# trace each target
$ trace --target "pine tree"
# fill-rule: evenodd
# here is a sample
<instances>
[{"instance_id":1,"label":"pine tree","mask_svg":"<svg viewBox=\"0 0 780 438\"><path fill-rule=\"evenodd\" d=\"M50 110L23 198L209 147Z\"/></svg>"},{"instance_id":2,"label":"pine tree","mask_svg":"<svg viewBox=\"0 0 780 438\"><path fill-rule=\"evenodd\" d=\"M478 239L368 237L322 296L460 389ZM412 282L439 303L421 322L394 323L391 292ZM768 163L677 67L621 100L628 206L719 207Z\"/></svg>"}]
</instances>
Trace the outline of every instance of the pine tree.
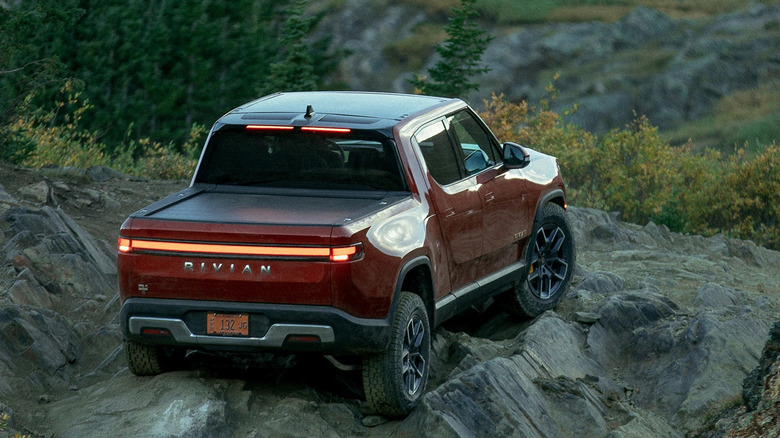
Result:
<instances>
[{"instance_id":1,"label":"pine tree","mask_svg":"<svg viewBox=\"0 0 780 438\"><path fill-rule=\"evenodd\" d=\"M303 18L306 4L306 0L297 0L287 11L288 17L285 21L280 39L281 49L277 61L270 65L270 74L259 87L261 94L279 91L309 91L317 88L317 76L315 72L314 58L306 39L318 20L317 17Z\"/></svg>"},{"instance_id":2,"label":"pine tree","mask_svg":"<svg viewBox=\"0 0 780 438\"><path fill-rule=\"evenodd\" d=\"M429 77L417 75L409 81L418 93L451 97L465 97L470 91L478 89L478 85L471 81L471 77L488 72L489 68L481 66L481 58L492 38L479 28L474 20L479 15L474 6L475 0L461 0L461 7L453 8L453 14L445 28L448 38L435 49L441 58L433 67L428 70Z\"/></svg>"}]
</instances>

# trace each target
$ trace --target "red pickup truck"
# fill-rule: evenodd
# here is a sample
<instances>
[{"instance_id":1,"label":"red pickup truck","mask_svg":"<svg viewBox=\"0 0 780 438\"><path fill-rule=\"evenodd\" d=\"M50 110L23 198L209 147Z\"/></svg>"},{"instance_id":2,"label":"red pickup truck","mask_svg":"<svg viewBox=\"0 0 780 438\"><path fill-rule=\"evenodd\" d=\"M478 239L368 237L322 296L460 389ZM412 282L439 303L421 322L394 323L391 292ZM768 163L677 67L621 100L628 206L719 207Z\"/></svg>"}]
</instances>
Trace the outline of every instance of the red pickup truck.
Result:
<instances>
[{"instance_id":1,"label":"red pickup truck","mask_svg":"<svg viewBox=\"0 0 780 438\"><path fill-rule=\"evenodd\" d=\"M461 100L426 96L359 92L306 92L273 94L238 107L219 119L211 130L190 187L132 214L121 227L118 245L118 263L122 329L129 369L138 376L169 371L188 350L317 352L334 357L361 357L366 400L379 413L394 416L407 414L421 398L428 375L431 329L459 312L497 296L520 314L534 316L554 307L564 295L575 266L574 240L566 214L565 190L555 158L512 143L500 144L474 111Z\"/></svg>"}]
</instances>

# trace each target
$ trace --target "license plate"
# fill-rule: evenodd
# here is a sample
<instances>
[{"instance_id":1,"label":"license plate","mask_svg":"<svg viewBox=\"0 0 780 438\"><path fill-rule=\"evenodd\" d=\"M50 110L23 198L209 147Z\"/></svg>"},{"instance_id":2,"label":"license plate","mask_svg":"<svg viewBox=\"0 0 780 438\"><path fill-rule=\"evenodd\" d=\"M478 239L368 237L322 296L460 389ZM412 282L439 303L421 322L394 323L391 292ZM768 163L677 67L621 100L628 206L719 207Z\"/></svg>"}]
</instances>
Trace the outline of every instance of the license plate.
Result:
<instances>
[{"instance_id":1,"label":"license plate","mask_svg":"<svg viewBox=\"0 0 780 438\"><path fill-rule=\"evenodd\" d=\"M212 335L241 336L248 336L249 332L249 321L248 314L227 314L209 313L207 316L207 334Z\"/></svg>"}]
</instances>

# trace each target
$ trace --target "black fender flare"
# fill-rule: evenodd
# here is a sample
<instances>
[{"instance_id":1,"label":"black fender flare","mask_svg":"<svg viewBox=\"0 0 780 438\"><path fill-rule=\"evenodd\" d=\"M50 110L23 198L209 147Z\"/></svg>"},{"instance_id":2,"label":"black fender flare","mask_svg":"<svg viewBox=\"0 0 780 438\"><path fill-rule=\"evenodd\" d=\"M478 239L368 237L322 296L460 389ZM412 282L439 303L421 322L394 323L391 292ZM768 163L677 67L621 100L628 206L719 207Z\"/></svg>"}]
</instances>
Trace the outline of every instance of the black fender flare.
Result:
<instances>
[{"instance_id":1,"label":"black fender flare","mask_svg":"<svg viewBox=\"0 0 780 438\"><path fill-rule=\"evenodd\" d=\"M392 321L396 311L402 287L408 273L415 268L422 266L426 266L431 274L430 280L431 284L431 297L421 296L429 315L430 322L433 316L434 298L433 294L434 290L433 270L430 258L426 255L421 255L416 257L415 257L405 263L399 272L396 282L395 288L393 292L392 304L388 316L388 320Z\"/></svg>"},{"instance_id":2,"label":"black fender flare","mask_svg":"<svg viewBox=\"0 0 780 438\"><path fill-rule=\"evenodd\" d=\"M565 194L562 189L558 188L559 189L554 189L546 193L540 197L536 207L535 215L533 224L532 233L535 231L541 217L544 205L549 202L553 202L559 200L558 204L564 207L565 203Z\"/></svg>"}]
</instances>

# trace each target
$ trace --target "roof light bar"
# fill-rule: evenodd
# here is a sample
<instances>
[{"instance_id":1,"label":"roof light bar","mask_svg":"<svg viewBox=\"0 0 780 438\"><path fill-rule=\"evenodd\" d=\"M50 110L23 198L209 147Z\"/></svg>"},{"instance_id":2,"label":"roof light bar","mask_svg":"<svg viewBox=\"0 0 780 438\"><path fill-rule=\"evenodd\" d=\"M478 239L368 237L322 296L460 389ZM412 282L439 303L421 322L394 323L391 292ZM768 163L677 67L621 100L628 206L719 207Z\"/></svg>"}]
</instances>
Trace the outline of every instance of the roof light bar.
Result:
<instances>
[{"instance_id":1,"label":"roof light bar","mask_svg":"<svg viewBox=\"0 0 780 438\"><path fill-rule=\"evenodd\" d=\"M269 125L247 125L246 128L248 130L267 130L286 131L290 131L295 128L291 126Z\"/></svg>"},{"instance_id":2,"label":"roof light bar","mask_svg":"<svg viewBox=\"0 0 780 438\"><path fill-rule=\"evenodd\" d=\"M347 134L351 132L351 128L342 128L320 127L302 127L300 131L309 132L328 133L332 133Z\"/></svg>"}]
</instances>

